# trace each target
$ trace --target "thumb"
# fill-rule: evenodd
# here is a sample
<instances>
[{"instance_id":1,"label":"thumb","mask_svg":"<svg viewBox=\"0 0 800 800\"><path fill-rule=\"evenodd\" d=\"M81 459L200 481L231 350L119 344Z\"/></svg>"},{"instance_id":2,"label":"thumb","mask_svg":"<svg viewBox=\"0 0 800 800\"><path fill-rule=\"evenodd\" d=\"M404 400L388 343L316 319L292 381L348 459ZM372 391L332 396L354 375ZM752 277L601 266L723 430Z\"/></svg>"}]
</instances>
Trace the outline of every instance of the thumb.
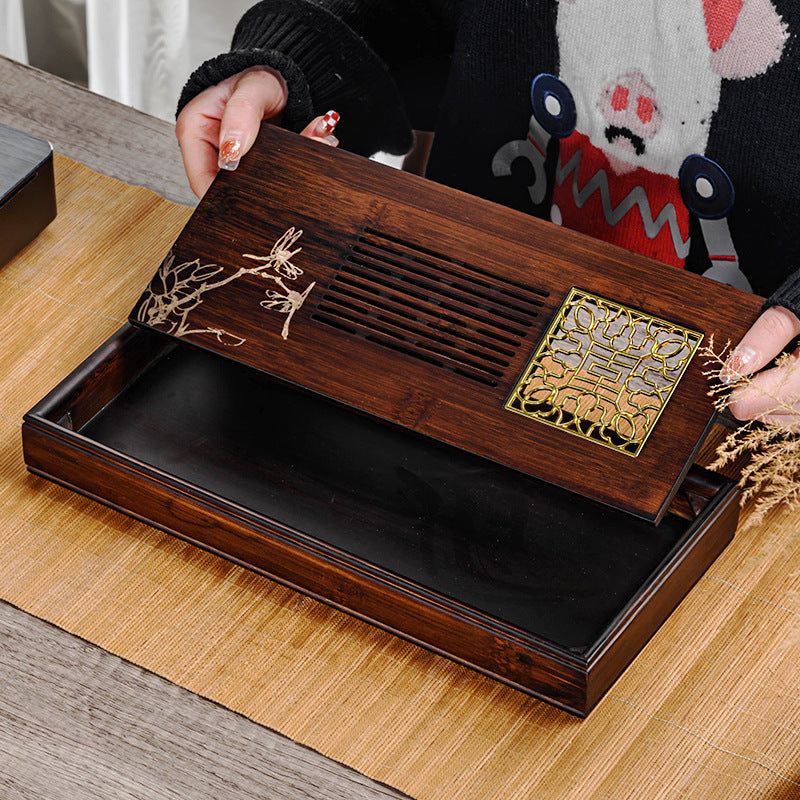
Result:
<instances>
[{"instance_id":1,"label":"thumb","mask_svg":"<svg viewBox=\"0 0 800 800\"><path fill-rule=\"evenodd\" d=\"M256 67L245 71L234 82L220 122L219 157L219 167L228 170L236 169L242 156L248 152L258 133L262 120L278 120L285 107L288 93L285 82L279 73L266 67Z\"/></svg>"},{"instance_id":2,"label":"thumb","mask_svg":"<svg viewBox=\"0 0 800 800\"><path fill-rule=\"evenodd\" d=\"M759 370L769 363L796 337L800 334L800 321L794 313L780 306L775 306L769 308L761 314L729 356L720 373L721 380L726 383L733 383L743 377Z\"/></svg>"}]
</instances>

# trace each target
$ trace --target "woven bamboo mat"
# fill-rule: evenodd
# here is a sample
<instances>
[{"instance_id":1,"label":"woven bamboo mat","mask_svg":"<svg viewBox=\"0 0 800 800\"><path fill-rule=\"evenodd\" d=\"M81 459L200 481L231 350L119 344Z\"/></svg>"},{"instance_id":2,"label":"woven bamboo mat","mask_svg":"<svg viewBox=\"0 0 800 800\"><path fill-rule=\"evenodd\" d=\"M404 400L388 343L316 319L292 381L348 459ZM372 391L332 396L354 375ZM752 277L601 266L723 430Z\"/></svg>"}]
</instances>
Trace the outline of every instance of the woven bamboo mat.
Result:
<instances>
[{"instance_id":1,"label":"woven bamboo mat","mask_svg":"<svg viewBox=\"0 0 800 800\"><path fill-rule=\"evenodd\" d=\"M586 721L582 721L26 473L21 452L20 427L23 414L119 326L187 218L190 211L61 158L57 160L59 217L37 241L0 272L0 318L4 320L0 398L0 595L10 602L421 800L613 798L795 798L800 792L800 513L774 512L758 529L741 532Z\"/></svg>"}]
</instances>

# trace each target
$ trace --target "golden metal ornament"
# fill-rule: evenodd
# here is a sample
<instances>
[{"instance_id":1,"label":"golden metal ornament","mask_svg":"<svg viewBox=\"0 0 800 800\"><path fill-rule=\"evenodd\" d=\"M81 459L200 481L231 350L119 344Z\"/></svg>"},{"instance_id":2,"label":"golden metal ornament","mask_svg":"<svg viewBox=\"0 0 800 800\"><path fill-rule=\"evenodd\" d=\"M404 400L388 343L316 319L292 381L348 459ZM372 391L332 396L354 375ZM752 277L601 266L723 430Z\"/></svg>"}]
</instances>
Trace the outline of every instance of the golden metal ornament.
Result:
<instances>
[{"instance_id":1,"label":"golden metal ornament","mask_svg":"<svg viewBox=\"0 0 800 800\"><path fill-rule=\"evenodd\" d=\"M703 339L701 333L647 314L573 287L567 296L505 405L507 409L634 457L638 455Z\"/></svg>"}]
</instances>

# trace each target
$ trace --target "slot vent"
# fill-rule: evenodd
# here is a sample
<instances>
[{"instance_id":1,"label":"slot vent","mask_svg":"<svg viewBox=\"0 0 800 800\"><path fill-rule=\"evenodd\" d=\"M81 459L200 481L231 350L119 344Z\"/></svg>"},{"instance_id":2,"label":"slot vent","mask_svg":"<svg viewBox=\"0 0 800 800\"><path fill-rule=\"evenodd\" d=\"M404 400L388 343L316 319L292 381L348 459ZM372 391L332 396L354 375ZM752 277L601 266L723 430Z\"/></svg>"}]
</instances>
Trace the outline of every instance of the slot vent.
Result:
<instances>
[{"instance_id":1,"label":"slot vent","mask_svg":"<svg viewBox=\"0 0 800 800\"><path fill-rule=\"evenodd\" d=\"M495 386L502 377L539 312L548 293L501 278L477 267L367 227L352 245L349 255L339 266L329 286L321 293L312 317L316 321L441 367L486 385Z\"/></svg>"}]
</instances>

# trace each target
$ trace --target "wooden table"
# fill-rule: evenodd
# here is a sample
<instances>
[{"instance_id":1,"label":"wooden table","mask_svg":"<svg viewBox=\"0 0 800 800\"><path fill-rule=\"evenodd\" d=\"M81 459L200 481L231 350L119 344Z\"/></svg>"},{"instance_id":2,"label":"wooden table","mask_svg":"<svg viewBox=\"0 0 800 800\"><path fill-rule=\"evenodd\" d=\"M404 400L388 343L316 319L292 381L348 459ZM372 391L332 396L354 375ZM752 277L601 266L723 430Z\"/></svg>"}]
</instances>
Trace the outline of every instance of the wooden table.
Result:
<instances>
[{"instance_id":1,"label":"wooden table","mask_svg":"<svg viewBox=\"0 0 800 800\"><path fill-rule=\"evenodd\" d=\"M174 129L169 123L93 93L59 78L0 56L0 123L49 140L57 152L89 166L94 170L128 183L148 187L171 201L194 206L197 201L190 188L183 169Z\"/></svg>"},{"instance_id":2,"label":"wooden table","mask_svg":"<svg viewBox=\"0 0 800 800\"><path fill-rule=\"evenodd\" d=\"M90 92L43 72L0 57L0 123L48 139L56 152L127 183L144 186L177 203L193 206L196 202L186 179L172 125ZM299 791L305 796L307 786L336 786L337 791L356 800L387 800L401 797L388 787L382 787L336 763L309 753L307 749L253 723L253 741L266 736L262 744L276 761L269 772L285 783L287 798ZM34 628L34 640L40 645L47 636L48 658L59 659L51 651L60 641L55 634L40 626ZM68 720L52 714L52 731L40 731L42 743L60 738L58 725L69 724ZM46 669L46 665L29 664L17 674L30 685L32 676ZM53 769L59 768L52 755L44 752L30 755L32 763L50 764ZM92 789L92 764L84 764L87 796L96 797ZM37 738L27 730L22 740L28 746ZM9 756L20 756L11 744L11 754L1 742L0 751ZM65 650L61 659L65 664L77 659ZM224 710L213 705L209 711L209 720ZM0 693L0 715L6 706ZM78 639L76 652L84 651ZM22 775L21 791L27 786ZM147 797L155 796L142 789ZM180 759L180 744L176 753Z\"/></svg>"},{"instance_id":3,"label":"wooden table","mask_svg":"<svg viewBox=\"0 0 800 800\"><path fill-rule=\"evenodd\" d=\"M159 261L121 265L104 255L63 278L59 256L76 258L52 231L40 238L36 266L21 258L2 274L3 352L16 371L0 385L0 465L8 485L0 485L0 597L223 706L238 712L384 785L354 786L351 797L373 800L397 789L421 800L664 800L727 797L789 800L800 797L800 513L779 509L735 538L584 722L447 660L75 494L24 473L19 432L22 414L120 326ZM193 205L171 126L31 69L0 59L0 122L48 138L58 153L126 184L148 187L170 201ZM190 208L172 205L149 192L83 174L69 187L74 206L97 205L102 192L160 202L159 214L188 215ZM131 224L123 207L110 226L124 236L154 237L155 222ZM87 226L86 252L97 249L98 227ZM113 250L115 232L105 231L104 247ZM73 225L58 228L63 239L73 238ZM277 765L302 783L290 762ZM30 328L40 339L32 349Z\"/></svg>"}]
</instances>

